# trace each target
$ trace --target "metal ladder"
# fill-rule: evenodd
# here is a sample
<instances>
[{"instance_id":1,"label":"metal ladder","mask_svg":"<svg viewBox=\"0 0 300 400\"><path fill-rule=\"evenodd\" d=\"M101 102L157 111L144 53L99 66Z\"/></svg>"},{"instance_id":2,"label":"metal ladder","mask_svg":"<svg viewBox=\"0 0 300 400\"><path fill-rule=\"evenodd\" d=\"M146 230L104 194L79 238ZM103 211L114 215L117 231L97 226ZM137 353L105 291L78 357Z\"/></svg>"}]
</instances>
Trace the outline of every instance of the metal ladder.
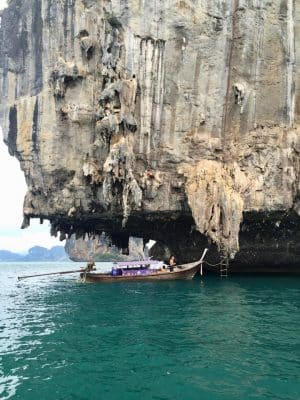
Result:
<instances>
[{"instance_id":1,"label":"metal ladder","mask_svg":"<svg viewBox=\"0 0 300 400\"><path fill-rule=\"evenodd\" d=\"M229 259L227 253L224 251L221 252L220 267L220 277L222 278L226 278L228 277Z\"/></svg>"}]
</instances>

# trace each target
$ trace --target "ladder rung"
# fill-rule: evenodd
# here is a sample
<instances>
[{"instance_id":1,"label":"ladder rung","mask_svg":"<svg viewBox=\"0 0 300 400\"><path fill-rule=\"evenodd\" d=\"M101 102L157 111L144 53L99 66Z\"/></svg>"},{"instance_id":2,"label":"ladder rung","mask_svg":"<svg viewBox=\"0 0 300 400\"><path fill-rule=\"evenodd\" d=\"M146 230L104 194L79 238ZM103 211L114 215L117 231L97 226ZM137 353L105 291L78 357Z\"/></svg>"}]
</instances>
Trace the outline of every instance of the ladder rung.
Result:
<instances>
[{"instance_id":1,"label":"ladder rung","mask_svg":"<svg viewBox=\"0 0 300 400\"><path fill-rule=\"evenodd\" d=\"M220 259L220 277L222 277L227 278L228 276L229 261L225 249L223 249L222 252Z\"/></svg>"}]
</instances>

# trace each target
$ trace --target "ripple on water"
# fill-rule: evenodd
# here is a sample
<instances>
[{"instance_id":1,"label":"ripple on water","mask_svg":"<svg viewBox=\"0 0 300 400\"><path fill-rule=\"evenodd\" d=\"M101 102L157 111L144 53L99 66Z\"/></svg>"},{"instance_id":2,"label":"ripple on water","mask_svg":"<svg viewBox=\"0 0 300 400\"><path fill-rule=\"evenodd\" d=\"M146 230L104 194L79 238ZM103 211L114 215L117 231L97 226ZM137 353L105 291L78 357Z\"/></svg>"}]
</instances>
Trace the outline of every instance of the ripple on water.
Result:
<instances>
[{"instance_id":1,"label":"ripple on water","mask_svg":"<svg viewBox=\"0 0 300 400\"><path fill-rule=\"evenodd\" d=\"M112 285L79 285L71 278L48 279L17 282L15 278L22 273L30 274L42 269L49 270L67 268L49 265L27 266L26 272L24 265L7 266L0 269L0 399L44 399L141 399L204 399L224 400L277 399L296 400L300 392L299 369L300 286L298 279L248 278L231 278L225 281L209 277L191 282L141 283L128 283Z\"/></svg>"},{"instance_id":2,"label":"ripple on water","mask_svg":"<svg viewBox=\"0 0 300 400\"><path fill-rule=\"evenodd\" d=\"M11 376L1 377L0 375L0 398L3 400L9 399L14 397L16 393L18 385L20 384L20 377L18 376Z\"/></svg>"}]
</instances>

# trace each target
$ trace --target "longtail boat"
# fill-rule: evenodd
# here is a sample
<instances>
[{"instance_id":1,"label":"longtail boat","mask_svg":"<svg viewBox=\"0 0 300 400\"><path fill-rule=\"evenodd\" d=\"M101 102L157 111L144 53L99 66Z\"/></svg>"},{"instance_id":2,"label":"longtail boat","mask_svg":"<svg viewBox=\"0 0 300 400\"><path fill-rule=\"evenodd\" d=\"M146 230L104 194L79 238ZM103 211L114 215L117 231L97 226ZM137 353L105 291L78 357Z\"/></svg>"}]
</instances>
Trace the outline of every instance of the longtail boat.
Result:
<instances>
[{"instance_id":1,"label":"longtail boat","mask_svg":"<svg viewBox=\"0 0 300 400\"><path fill-rule=\"evenodd\" d=\"M81 272L80 277L83 282L100 282L109 283L113 282L142 281L155 281L178 280L192 280L202 265L207 249L205 249L200 260L193 262L180 265L176 265L172 267L168 266L164 268L156 268L160 261L148 260L116 263L110 273L100 273L91 271L89 272Z\"/></svg>"}]
</instances>

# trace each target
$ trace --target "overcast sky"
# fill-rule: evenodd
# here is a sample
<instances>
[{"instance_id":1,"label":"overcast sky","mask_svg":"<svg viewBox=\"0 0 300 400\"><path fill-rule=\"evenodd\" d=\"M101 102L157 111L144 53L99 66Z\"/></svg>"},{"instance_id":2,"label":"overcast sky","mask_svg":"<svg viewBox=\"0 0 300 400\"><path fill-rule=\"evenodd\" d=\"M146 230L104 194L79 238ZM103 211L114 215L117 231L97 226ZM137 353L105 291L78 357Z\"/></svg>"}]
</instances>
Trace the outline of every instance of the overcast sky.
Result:
<instances>
[{"instance_id":1,"label":"overcast sky","mask_svg":"<svg viewBox=\"0 0 300 400\"><path fill-rule=\"evenodd\" d=\"M32 220L29 228L22 230L20 228L23 218L22 214L23 200L26 190L26 186L23 173L20 169L19 163L16 158L10 156L7 148L3 141L2 131L0 126L0 186L1 190L0 203L0 250L4 249L13 251L26 252L31 246L38 245L49 248L55 245L64 245L59 240L50 236L49 230L49 224L46 220L42 226L37 220ZM6 6L6 0L0 0L0 10Z\"/></svg>"},{"instance_id":2,"label":"overcast sky","mask_svg":"<svg viewBox=\"0 0 300 400\"><path fill-rule=\"evenodd\" d=\"M63 245L64 243L55 238L51 237L49 231L50 230L48 221L45 221L43 225L39 225L39 220L31 220L31 224L29 228L22 230L20 228L23 218L22 213L23 201L26 190L26 186L23 173L20 169L19 163L17 159L9 155L7 147L3 142L3 138L2 131L0 131L1 136L0 141L0 186L1 190L0 203L0 250L8 250L21 252L25 252L34 245L38 245L49 248L55 245Z\"/></svg>"}]
</instances>

